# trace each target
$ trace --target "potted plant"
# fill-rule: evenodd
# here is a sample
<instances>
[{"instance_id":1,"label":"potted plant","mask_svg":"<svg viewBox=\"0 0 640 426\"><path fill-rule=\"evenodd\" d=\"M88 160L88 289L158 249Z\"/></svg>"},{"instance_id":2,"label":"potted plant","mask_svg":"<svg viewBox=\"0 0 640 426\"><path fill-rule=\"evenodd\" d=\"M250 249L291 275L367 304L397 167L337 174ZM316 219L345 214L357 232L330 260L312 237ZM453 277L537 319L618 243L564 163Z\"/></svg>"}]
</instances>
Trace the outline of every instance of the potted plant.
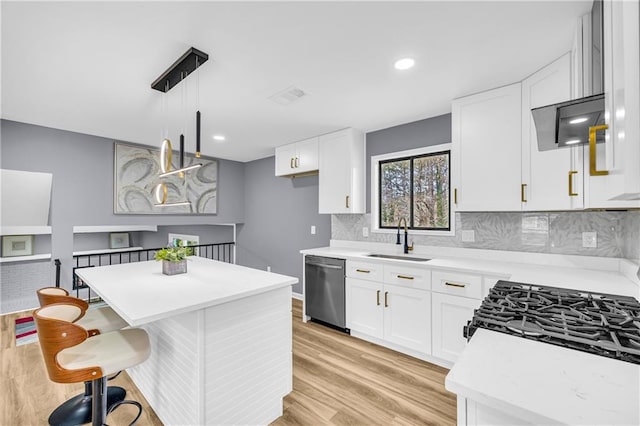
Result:
<instances>
[{"instance_id":1,"label":"potted plant","mask_svg":"<svg viewBox=\"0 0 640 426\"><path fill-rule=\"evenodd\" d=\"M175 247L171 245L156 252L155 256L155 260L162 261L163 268L162 269L163 274L169 275L173 275L187 272L187 256L192 255L192 249L188 247Z\"/></svg>"}]
</instances>

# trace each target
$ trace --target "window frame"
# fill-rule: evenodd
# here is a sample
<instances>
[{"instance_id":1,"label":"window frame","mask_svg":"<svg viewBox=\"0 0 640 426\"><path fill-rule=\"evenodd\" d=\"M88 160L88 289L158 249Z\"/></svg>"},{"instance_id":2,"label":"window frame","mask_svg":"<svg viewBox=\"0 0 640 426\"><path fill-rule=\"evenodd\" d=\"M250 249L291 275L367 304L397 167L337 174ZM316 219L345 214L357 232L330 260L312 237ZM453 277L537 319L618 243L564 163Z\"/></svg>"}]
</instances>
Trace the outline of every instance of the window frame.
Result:
<instances>
[{"instance_id":1,"label":"window frame","mask_svg":"<svg viewBox=\"0 0 640 426\"><path fill-rule=\"evenodd\" d=\"M411 195L410 210L411 214L409 230L414 234L423 235L433 235L446 236L455 235L455 206L451 197L453 173L451 169L452 163L452 154L451 143L446 143L421 148L384 154L372 156L371 159L371 228L373 233L397 233L397 227L380 226L381 199L380 194L381 180L380 165L385 163L448 153L449 158L449 177L448 182L449 200L448 204L449 214L449 228L421 228L410 227L413 223L413 161L410 167Z\"/></svg>"}]
</instances>

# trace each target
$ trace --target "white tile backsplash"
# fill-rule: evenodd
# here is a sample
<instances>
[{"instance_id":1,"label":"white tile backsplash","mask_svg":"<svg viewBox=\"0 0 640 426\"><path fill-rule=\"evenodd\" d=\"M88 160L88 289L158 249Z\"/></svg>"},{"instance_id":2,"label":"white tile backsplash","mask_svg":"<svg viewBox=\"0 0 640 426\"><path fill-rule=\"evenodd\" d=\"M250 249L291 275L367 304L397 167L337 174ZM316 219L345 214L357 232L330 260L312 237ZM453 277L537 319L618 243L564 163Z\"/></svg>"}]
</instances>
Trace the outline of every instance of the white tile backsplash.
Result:
<instances>
[{"instance_id":1,"label":"white tile backsplash","mask_svg":"<svg viewBox=\"0 0 640 426\"><path fill-rule=\"evenodd\" d=\"M462 241L461 232L457 232L455 236L428 236L409 233L410 239L419 245L472 248L530 252L595 256L606 257L620 257L636 260L640 258L640 211L597 211L591 212L489 213L455 213L456 230L474 230L474 241ZM340 240L396 243L396 234L370 232L368 237L363 237L362 228L371 226L370 214L362 215L332 215L332 240ZM582 232L597 232L597 248L582 248Z\"/></svg>"}]
</instances>

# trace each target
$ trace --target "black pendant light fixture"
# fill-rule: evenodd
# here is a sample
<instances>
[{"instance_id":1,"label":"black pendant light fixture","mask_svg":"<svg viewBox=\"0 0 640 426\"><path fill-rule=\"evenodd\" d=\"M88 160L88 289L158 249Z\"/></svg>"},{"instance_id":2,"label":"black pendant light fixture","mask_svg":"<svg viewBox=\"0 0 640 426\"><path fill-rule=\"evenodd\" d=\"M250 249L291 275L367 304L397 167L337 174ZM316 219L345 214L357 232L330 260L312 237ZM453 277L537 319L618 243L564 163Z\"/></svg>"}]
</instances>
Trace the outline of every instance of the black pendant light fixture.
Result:
<instances>
[{"instance_id":1,"label":"black pendant light fixture","mask_svg":"<svg viewBox=\"0 0 640 426\"><path fill-rule=\"evenodd\" d=\"M166 93L178 84L205 62L209 59L207 54L193 47L192 47L179 58L151 84L151 88L161 92ZM172 175L177 174L181 177L185 177L185 172L201 167L201 162L184 167L184 134L180 134L180 147L179 168L171 170L172 156L172 147L170 139L164 137L160 153L161 172L158 177L163 178ZM169 206L190 205L189 201L184 201L173 203L167 203L167 188L165 183L162 182L156 186L155 195L157 203L156 206ZM196 150L195 157L200 159L201 153L200 145L201 123L201 114L199 110L196 113ZM199 78L197 81L197 91L199 91Z\"/></svg>"}]
</instances>

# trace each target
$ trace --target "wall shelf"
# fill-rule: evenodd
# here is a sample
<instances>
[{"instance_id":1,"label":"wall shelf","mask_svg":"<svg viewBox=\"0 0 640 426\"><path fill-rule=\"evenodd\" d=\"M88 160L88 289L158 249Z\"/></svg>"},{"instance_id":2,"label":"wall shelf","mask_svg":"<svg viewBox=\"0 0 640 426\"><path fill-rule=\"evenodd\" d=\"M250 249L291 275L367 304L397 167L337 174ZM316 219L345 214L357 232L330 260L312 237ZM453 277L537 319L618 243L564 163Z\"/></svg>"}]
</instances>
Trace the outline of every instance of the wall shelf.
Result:
<instances>
[{"instance_id":1,"label":"wall shelf","mask_svg":"<svg viewBox=\"0 0 640 426\"><path fill-rule=\"evenodd\" d=\"M46 260L51 259L51 253L47 253L43 254L39 254L26 256L0 257L0 263L5 263L20 262L40 260Z\"/></svg>"},{"instance_id":2,"label":"wall shelf","mask_svg":"<svg viewBox=\"0 0 640 426\"><path fill-rule=\"evenodd\" d=\"M73 233L77 234L80 233L95 233L118 232L125 232L148 231L157 232L157 225L110 225L112 226L104 225L100 225L96 226L73 226Z\"/></svg>"},{"instance_id":3,"label":"wall shelf","mask_svg":"<svg viewBox=\"0 0 640 426\"><path fill-rule=\"evenodd\" d=\"M4 236L15 235L42 235L51 234L52 230L51 226L2 226L0 229L0 235Z\"/></svg>"},{"instance_id":4,"label":"wall shelf","mask_svg":"<svg viewBox=\"0 0 640 426\"><path fill-rule=\"evenodd\" d=\"M80 251L74 251L72 256L79 256L99 254L107 254L121 252L129 252L133 251L144 250L144 247L127 247L129 248L109 249L99 249Z\"/></svg>"}]
</instances>

